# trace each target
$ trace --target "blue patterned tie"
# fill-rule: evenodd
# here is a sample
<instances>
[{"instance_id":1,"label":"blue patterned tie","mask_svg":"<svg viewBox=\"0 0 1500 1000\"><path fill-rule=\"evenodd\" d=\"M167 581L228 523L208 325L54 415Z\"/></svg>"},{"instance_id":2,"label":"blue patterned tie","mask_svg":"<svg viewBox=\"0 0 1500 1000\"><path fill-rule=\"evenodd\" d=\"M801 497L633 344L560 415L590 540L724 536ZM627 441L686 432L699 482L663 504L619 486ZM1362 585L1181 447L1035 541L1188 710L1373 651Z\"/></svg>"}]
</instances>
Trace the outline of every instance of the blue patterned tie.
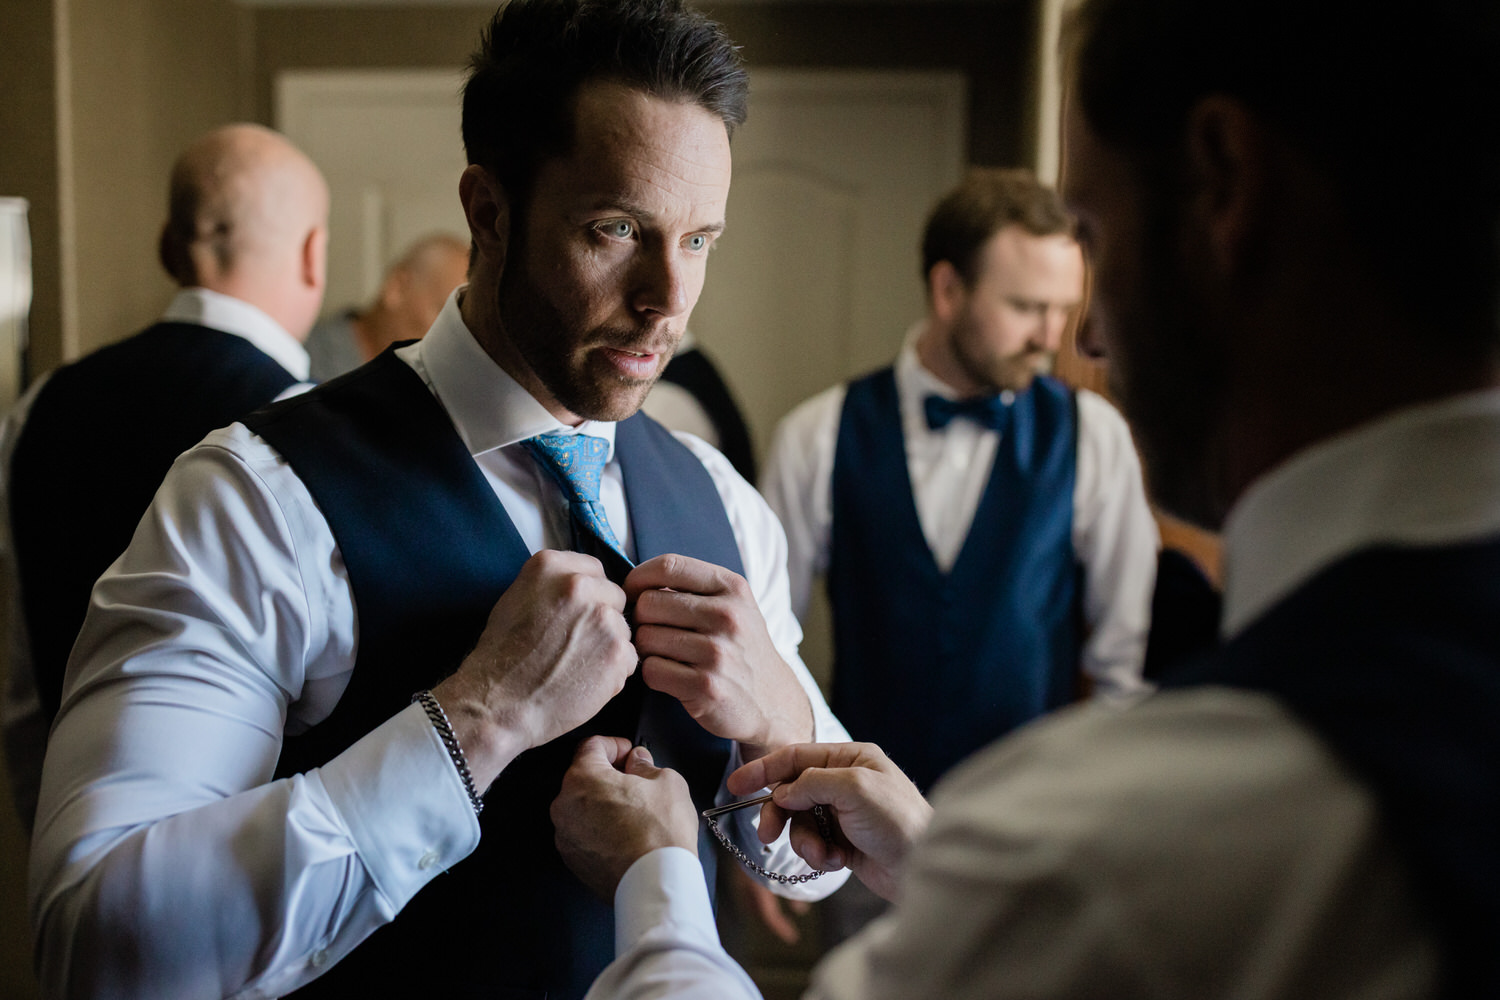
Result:
<instances>
[{"instance_id":1,"label":"blue patterned tie","mask_svg":"<svg viewBox=\"0 0 1500 1000\"><path fill-rule=\"evenodd\" d=\"M584 435L545 434L521 442L523 446L555 480L568 500L574 526L574 549L596 556L604 563L607 575L618 582L633 566L609 524L600 497L602 472L608 456L609 444L605 439Z\"/></svg>"},{"instance_id":2,"label":"blue patterned tie","mask_svg":"<svg viewBox=\"0 0 1500 1000\"><path fill-rule=\"evenodd\" d=\"M961 400L954 400L938 395L929 395L924 400L924 412L929 428L935 430L945 428L955 417L964 417L992 430L1004 431L1009 417L1014 395L1008 392L1002 392L994 395Z\"/></svg>"}]
</instances>

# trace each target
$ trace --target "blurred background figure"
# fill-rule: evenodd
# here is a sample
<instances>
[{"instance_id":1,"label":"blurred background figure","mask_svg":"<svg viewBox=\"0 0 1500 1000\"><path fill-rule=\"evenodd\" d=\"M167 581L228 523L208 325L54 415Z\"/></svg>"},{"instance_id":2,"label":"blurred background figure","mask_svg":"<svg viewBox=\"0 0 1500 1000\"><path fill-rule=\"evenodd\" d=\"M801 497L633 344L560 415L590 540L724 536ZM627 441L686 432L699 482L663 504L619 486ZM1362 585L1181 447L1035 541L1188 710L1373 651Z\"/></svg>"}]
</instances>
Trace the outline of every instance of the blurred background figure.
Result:
<instances>
[{"instance_id":1,"label":"blurred background figure","mask_svg":"<svg viewBox=\"0 0 1500 1000\"><path fill-rule=\"evenodd\" d=\"M1084 261L1062 199L1027 170L972 170L931 212L920 244L928 307L891 366L815 396L782 420L767 463L764 494L786 527L793 610L805 618L815 577L826 574L835 638L831 705L856 739L881 744L924 792L959 761L1019 725L1091 693L1118 701L1143 690L1141 671L1158 543L1130 434L1118 412L1098 394L1069 388L1047 374L1084 296ZM854 886L830 900L832 938L840 941L884 905L871 894L866 912L852 909L862 890Z\"/></svg>"},{"instance_id":2,"label":"blurred background figure","mask_svg":"<svg viewBox=\"0 0 1500 1000\"><path fill-rule=\"evenodd\" d=\"M678 349L641 409L669 429L693 433L720 450L747 481L757 482L757 468L750 431L736 399L716 366L705 351L697 346L690 330L683 335Z\"/></svg>"},{"instance_id":3,"label":"blurred background figure","mask_svg":"<svg viewBox=\"0 0 1500 1000\"><path fill-rule=\"evenodd\" d=\"M367 362L393 343L417 339L426 333L452 290L467 279L469 243L449 233L434 233L416 241L387 269L375 298L363 308L351 308L316 323L305 343L311 362L311 377L316 381L325 381Z\"/></svg>"},{"instance_id":4,"label":"blurred background figure","mask_svg":"<svg viewBox=\"0 0 1500 1000\"><path fill-rule=\"evenodd\" d=\"M64 669L96 579L122 551L174 458L206 435L307 380L310 362L302 344L322 303L329 190L313 163L279 133L255 124L231 124L200 137L182 153L171 173L168 216L158 243L161 263L180 288L156 324L38 380L0 427L0 469L4 469L4 572L12 576L11 671L3 696L6 749L17 809L28 830L34 815L48 728L59 707Z\"/></svg>"}]
</instances>

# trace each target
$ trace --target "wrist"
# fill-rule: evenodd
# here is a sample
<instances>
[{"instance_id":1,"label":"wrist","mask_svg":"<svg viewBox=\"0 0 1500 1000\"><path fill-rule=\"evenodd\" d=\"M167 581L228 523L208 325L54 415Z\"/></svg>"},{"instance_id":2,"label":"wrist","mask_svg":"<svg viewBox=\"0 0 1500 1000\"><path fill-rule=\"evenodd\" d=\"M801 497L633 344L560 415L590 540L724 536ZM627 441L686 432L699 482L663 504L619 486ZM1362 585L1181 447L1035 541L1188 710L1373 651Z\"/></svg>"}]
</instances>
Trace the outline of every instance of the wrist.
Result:
<instances>
[{"instance_id":1,"label":"wrist","mask_svg":"<svg viewBox=\"0 0 1500 1000\"><path fill-rule=\"evenodd\" d=\"M476 689L457 673L433 688L431 694L448 718L451 728L466 757L474 785L481 796L509 763L530 745L519 728L498 721L482 691Z\"/></svg>"},{"instance_id":2,"label":"wrist","mask_svg":"<svg viewBox=\"0 0 1500 1000\"><path fill-rule=\"evenodd\" d=\"M756 751L745 759L754 759L780 747L794 744L816 742L816 723L810 700L799 686L785 710L772 719L765 739L748 744Z\"/></svg>"}]
</instances>

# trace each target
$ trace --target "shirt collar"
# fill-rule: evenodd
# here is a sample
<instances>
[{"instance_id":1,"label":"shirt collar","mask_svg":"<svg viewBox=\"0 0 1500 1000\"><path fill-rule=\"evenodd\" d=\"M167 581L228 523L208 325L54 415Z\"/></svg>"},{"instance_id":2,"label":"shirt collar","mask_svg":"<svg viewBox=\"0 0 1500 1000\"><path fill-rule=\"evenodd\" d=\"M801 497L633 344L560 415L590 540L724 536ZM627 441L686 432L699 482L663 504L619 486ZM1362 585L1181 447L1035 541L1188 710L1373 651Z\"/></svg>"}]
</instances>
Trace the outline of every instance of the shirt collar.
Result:
<instances>
[{"instance_id":1,"label":"shirt collar","mask_svg":"<svg viewBox=\"0 0 1500 1000\"><path fill-rule=\"evenodd\" d=\"M545 433L584 433L607 440L610 457L612 461L616 423L587 420L577 428L563 424L486 353L467 326L458 307L465 285L453 291L427 334L420 341L397 352L421 374L448 413L472 457Z\"/></svg>"},{"instance_id":2,"label":"shirt collar","mask_svg":"<svg viewBox=\"0 0 1500 1000\"><path fill-rule=\"evenodd\" d=\"M1224 528L1224 637L1232 637L1283 597L1337 559L1373 545L1444 545L1500 534L1500 390L1486 390L1405 409L1303 450L1253 484L1231 511Z\"/></svg>"},{"instance_id":3,"label":"shirt collar","mask_svg":"<svg viewBox=\"0 0 1500 1000\"><path fill-rule=\"evenodd\" d=\"M218 330L241 337L269 356L300 381L307 381L310 373L310 358L302 344L266 313L248 302L200 287L180 289L161 316L162 321L190 323Z\"/></svg>"}]
</instances>

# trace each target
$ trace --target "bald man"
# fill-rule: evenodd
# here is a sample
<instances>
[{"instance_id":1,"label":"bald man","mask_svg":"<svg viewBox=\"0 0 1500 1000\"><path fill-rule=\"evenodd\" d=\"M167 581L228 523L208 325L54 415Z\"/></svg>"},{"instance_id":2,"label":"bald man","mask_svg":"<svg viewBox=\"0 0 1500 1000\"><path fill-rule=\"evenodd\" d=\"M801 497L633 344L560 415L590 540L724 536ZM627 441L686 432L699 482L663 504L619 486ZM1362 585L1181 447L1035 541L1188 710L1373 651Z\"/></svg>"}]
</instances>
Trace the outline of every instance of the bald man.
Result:
<instances>
[{"instance_id":1,"label":"bald man","mask_svg":"<svg viewBox=\"0 0 1500 1000\"><path fill-rule=\"evenodd\" d=\"M258 125L233 123L200 137L181 154L171 174L168 215L159 242L160 263L180 287L159 321L144 331L57 370L33 386L0 428L0 467L5 491L0 531L9 531L4 570L12 579L12 658L2 715L17 810L30 828L48 727L60 704L64 668L96 578L123 550L173 459L210 432L272 400L308 379L309 361L302 344L319 310L324 288L328 190L316 166L281 135Z\"/></svg>"},{"instance_id":2,"label":"bald man","mask_svg":"<svg viewBox=\"0 0 1500 1000\"><path fill-rule=\"evenodd\" d=\"M394 343L419 339L433 323L450 293L466 281L469 259L469 242L447 233L434 233L414 241L387 270L373 300L361 309L349 309L316 323L306 341L314 381L325 381L363 364Z\"/></svg>"}]
</instances>

